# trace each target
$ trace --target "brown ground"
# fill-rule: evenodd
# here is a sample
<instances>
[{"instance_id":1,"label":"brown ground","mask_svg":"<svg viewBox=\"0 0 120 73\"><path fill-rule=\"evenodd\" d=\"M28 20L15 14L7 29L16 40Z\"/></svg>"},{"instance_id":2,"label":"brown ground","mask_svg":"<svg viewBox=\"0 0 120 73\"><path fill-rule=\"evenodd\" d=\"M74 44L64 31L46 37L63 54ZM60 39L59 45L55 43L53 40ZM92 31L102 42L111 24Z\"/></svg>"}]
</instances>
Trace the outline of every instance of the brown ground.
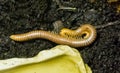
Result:
<instances>
[{"instance_id":1,"label":"brown ground","mask_svg":"<svg viewBox=\"0 0 120 73\"><path fill-rule=\"evenodd\" d=\"M33 40L19 43L14 41L9 38L10 35L16 33L22 33L37 29L48 30L53 30L54 28L52 23L56 21L57 20L61 20L66 28L70 28L73 29L78 27L82 24L87 23L89 23L97 27L98 25L102 26L106 25L111 22L112 23L114 23L112 26L108 26L104 28L100 27L97 29L97 33L98 33L96 41L91 45L87 47L79 48L77 48L81 53L85 62L92 68L93 72L94 73L119 73L120 71L120 19L120 13L117 13L116 10L115 4L109 4L104 0L70 0L60 0L62 5L68 7L75 7L78 9L74 10L66 10L64 9L58 10L60 4L57 3L53 0L4 0L0 0L0 59L4 59L16 57L30 57L34 56L40 51L44 49L49 49L54 46L58 45L50 41L42 39ZM115 24L114 22L118 21Z\"/></svg>"}]
</instances>

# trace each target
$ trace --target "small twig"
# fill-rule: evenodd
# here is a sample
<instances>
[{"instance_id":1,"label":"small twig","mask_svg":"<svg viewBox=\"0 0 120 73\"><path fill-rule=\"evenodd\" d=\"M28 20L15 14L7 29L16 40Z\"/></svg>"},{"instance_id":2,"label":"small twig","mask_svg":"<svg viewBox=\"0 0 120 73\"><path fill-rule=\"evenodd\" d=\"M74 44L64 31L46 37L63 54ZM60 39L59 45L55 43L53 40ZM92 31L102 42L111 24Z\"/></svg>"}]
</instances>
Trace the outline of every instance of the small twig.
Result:
<instances>
[{"instance_id":1,"label":"small twig","mask_svg":"<svg viewBox=\"0 0 120 73\"><path fill-rule=\"evenodd\" d=\"M56 10L70 10L75 11L77 9L74 7L70 7L58 6L60 7Z\"/></svg>"},{"instance_id":2,"label":"small twig","mask_svg":"<svg viewBox=\"0 0 120 73\"><path fill-rule=\"evenodd\" d=\"M58 0L52 0L56 2L59 7L57 10L70 10L74 11L78 8L72 7L68 7L61 5L60 1Z\"/></svg>"},{"instance_id":3,"label":"small twig","mask_svg":"<svg viewBox=\"0 0 120 73\"><path fill-rule=\"evenodd\" d=\"M110 26L116 25L120 24L120 20L118 20L116 21L107 23L107 24L95 26L96 29L99 29L104 28Z\"/></svg>"}]
</instances>

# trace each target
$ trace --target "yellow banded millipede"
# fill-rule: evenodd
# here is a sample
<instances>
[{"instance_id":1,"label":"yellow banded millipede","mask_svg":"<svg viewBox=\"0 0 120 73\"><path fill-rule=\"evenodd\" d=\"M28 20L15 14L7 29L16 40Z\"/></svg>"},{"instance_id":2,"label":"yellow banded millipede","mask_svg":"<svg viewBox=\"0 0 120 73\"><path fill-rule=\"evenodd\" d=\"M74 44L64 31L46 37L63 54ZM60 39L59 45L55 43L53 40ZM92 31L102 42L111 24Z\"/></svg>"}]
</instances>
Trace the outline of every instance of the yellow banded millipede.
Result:
<instances>
[{"instance_id":1,"label":"yellow banded millipede","mask_svg":"<svg viewBox=\"0 0 120 73\"><path fill-rule=\"evenodd\" d=\"M96 34L97 35L95 27L93 27L93 26L89 24L84 24L86 25L83 25L77 29L75 30L66 29L66 28L61 30L60 34L56 34L46 31L41 30L37 30L21 34L19 34L11 35L10 38L15 41L20 41L18 42L26 41L34 39L39 39L37 38L45 39L49 40L58 44L67 45L71 46L72 47L81 47L90 45L96 38Z\"/></svg>"}]
</instances>

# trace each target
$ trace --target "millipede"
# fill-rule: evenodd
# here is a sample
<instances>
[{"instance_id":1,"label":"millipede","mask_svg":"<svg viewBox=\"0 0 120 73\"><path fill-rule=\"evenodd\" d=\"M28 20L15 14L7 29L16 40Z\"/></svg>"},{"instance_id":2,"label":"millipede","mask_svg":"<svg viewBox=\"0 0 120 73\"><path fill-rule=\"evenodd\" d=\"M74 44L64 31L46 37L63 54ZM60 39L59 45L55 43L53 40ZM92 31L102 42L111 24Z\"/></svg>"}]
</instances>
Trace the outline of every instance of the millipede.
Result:
<instances>
[{"instance_id":1,"label":"millipede","mask_svg":"<svg viewBox=\"0 0 120 73\"><path fill-rule=\"evenodd\" d=\"M95 41L97 33L96 34L96 30L95 27L89 24L86 24L82 25L82 26L75 30L73 30L65 28L62 29L59 34L55 34L47 31L40 30L36 30L21 34L19 34L11 35L10 38L15 41L20 41L18 42L26 41L34 39L39 39L37 38L45 39L49 40L58 44L67 45L71 46L72 47L82 47L90 45L91 43Z\"/></svg>"}]
</instances>

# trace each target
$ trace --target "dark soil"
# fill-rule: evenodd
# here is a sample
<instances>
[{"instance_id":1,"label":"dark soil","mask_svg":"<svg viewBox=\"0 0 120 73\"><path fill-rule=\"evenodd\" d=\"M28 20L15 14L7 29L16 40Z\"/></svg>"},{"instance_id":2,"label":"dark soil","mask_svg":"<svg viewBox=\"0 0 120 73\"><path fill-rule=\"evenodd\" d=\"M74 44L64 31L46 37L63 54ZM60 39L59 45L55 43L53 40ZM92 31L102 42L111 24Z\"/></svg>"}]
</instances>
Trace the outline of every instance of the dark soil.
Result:
<instances>
[{"instance_id":1,"label":"dark soil","mask_svg":"<svg viewBox=\"0 0 120 73\"><path fill-rule=\"evenodd\" d=\"M38 52L45 49L49 49L57 45L57 44L54 43L50 41L42 39L38 39L24 42L15 42L8 37L12 34L18 33L22 33L38 29L45 30L54 30L53 22L58 21L56 20L61 20L66 28L68 28L73 29L78 27L82 24L88 23L93 25L96 26L94 27L107 25L108 23L118 21L119 23L111 26L108 26L104 28L98 28L97 31L97 38L93 44L89 46L80 48L76 48L80 51L85 62L92 68L93 72L94 73L120 73L120 17L120 13L116 13L116 5L107 3L107 1L103 0L71 0L71 3L70 0L60 0L60 4L66 7L75 7L78 9L74 10L67 10L63 9L59 10L59 4L54 0L4 0L0 0L0 59L6 59L16 57L31 57L37 55ZM91 1L95 1L96 2L91 2ZM119 4L120 4L120 3L116 3Z\"/></svg>"}]
</instances>

